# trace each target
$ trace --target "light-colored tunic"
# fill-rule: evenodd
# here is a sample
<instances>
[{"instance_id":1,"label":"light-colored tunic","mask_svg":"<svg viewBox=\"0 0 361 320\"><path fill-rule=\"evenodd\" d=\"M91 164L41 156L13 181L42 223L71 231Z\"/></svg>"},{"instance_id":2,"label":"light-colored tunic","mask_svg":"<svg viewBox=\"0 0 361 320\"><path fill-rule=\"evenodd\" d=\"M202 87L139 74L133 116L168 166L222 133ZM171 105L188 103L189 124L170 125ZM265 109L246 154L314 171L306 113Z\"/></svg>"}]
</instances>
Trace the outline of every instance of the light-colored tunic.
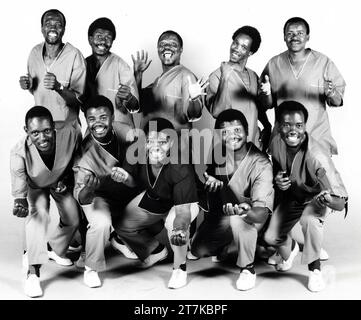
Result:
<instances>
[{"instance_id":1,"label":"light-colored tunic","mask_svg":"<svg viewBox=\"0 0 361 320\"><path fill-rule=\"evenodd\" d=\"M263 72L262 78L267 74L270 79L272 95L274 107L276 107L286 100L294 100L303 104L308 111L309 115L306 126L307 132L311 135L331 154L337 154L337 146L331 134L329 121L326 109L325 80L332 80L339 94L343 97L346 84L342 76L333 62L325 55L311 49L303 67L300 71L298 75L293 72L288 56L288 50L272 58L266 66Z\"/></svg>"},{"instance_id":2,"label":"light-colored tunic","mask_svg":"<svg viewBox=\"0 0 361 320\"><path fill-rule=\"evenodd\" d=\"M69 43L65 44L54 61L51 66L47 67L44 62L43 56L44 42L35 46L30 53L28 60L28 73L33 79L33 86L31 90L35 100L35 105L43 106L49 109L52 114L54 121L60 121L73 122L77 120L78 114L78 110L70 107L66 105L66 101L54 90L45 89L43 83L44 76L48 72L55 74L57 81L65 87L74 91L77 96L80 96L83 92L85 85L86 72L85 61L80 51Z\"/></svg>"}]
</instances>

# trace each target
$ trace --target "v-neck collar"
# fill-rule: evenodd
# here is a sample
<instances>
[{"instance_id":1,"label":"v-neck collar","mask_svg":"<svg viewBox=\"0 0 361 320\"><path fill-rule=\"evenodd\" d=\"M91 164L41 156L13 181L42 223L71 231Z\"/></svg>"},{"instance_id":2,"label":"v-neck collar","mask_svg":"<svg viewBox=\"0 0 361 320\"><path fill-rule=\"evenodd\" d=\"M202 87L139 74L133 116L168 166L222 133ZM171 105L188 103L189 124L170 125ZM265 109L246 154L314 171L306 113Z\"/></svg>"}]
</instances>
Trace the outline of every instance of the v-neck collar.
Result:
<instances>
[{"instance_id":1,"label":"v-neck collar","mask_svg":"<svg viewBox=\"0 0 361 320\"><path fill-rule=\"evenodd\" d=\"M110 58L112 55L111 51L109 54L101 65L96 74L95 79L97 79L102 70L102 69L106 68L103 66L106 65L110 59ZM96 61L96 58L93 59Z\"/></svg>"},{"instance_id":2,"label":"v-neck collar","mask_svg":"<svg viewBox=\"0 0 361 320\"><path fill-rule=\"evenodd\" d=\"M152 190L153 189L154 189L161 174L165 165L163 164L157 175L152 185L151 180L149 174L149 170L151 170L151 165L148 161L148 159L147 158L146 167L146 172L148 183Z\"/></svg>"},{"instance_id":3,"label":"v-neck collar","mask_svg":"<svg viewBox=\"0 0 361 320\"><path fill-rule=\"evenodd\" d=\"M156 85L157 87L162 79L163 78L167 75L173 71L174 71L182 66L180 63L179 65L177 65L167 71L163 73L157 78L155 86Z\"/></svg>"},{"instance_id":4,"label":"v-neck collar","mask_svg":"<svg viewBox=\"0 0 361 320\"><path fill-rule=\"evenodd\" d=\"M63 47L62 48L59 52L54 60L50 65L51 66L47 66L44 59L44 54L43 54L45 47L45 41L42 46L41 55L45 70L48 72L50 72L51 69L60 56L64 50L68 43L64 43Z\"/></svg>"},{"instance_id":5,"label":"v-neck collar","mask_svg":"<svg viewBox=\"0 0 361 320\"><path fill-rule=\"evenodd\" d=\"M301 67L300 67L298 72L297 73L291 62L290 57L288 51L287 54L287 60L294 77L297 80L302 76L304 69L310 57L312 50L310 49L304 62Z\"/></svg>"},{"instance_id":6,"label":"v-neck collar","mask_svg":"<svg viewBox=\"0 0 361 320\"><path fill-rule=\"evenodd\" d=\"M243 85L247 92L250 92L251 86L251 77L249 73L249 71L245 66L244 69L247 73L249 80L249 85L248 87L244 81L241 76L241 72L233 69L233 71L241 81Z\"/></svg>"}]
</instances>

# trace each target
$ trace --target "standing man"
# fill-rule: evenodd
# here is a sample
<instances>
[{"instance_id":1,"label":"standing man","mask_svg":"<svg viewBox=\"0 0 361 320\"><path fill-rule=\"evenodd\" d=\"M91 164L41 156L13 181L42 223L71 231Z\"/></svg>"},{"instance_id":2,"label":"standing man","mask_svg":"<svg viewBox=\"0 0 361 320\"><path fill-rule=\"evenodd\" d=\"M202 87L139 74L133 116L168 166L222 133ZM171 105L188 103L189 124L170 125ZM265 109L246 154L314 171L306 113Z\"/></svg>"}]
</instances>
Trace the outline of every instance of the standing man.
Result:
<instances>
[{"instance_id":1,"label":"standing man","mask_svg":"<svg viewBox=\"0 0 361 320\"><path fill-rule=\"evenodd\" d=\"M276 120L279 124L279 132L271 142L270 151L273 161L275 180L275 188L280 194L278 203L271 218L269 226L265 233L265 241L269 244L276 247L281 257L281 261L276 266L277 271L287 271L292 267L293 261L299 251L298 244L287 235L299 220L304 237L304 245L301 262L307 264L309 271L308 289L315 292L322 290L325 286L321 271L320 254L323 235L323 228L328 208L338 211L342 211L347 201L347 193L341 178L334 166L330 156L318 142L312 136L307 134L306 125L308 118L308 111L301 103L294 101L286 101L279 105L276 114Z\"/></svg>"},{"instance_id":2,"label":"standing man","mask_svg":"<svg viewBox=\"0 0 361 320\"><path fill-rule=\"evenodd\" d=\"M81 153L74 166L75 178L74 196L81 206L88 222L86 234L84 283L91 288L102 286L98 273L105 270L106 266L104 251L106 245L109 241L111 234L113 221L122 218L122 211L126 204L136 195L136 191L133 187L132 181L125 179L127 173L121 168L125 159L128 144L118 127L113 127L114 115L113 103L104 96L98 95L88 100L84 106L84 110L89 132L82 142ZM115 175L125 178L119 183L111 178ZM122 252L127 249L124 244L120 243L116 245Z\"/></svg>"},{"instance_id":3,"label":"standing man","mask_svg":"<svg viewBox=\"0 0 361 320\"><path fill-rule=\"evenodd\" d=\"M132 114L139 111L139 101L138 91L132 70L124 60L110 51L113 43L116 37L116 30L114 25L110 19L103 17L97 19L90 24L88 31L88 40L92 50L92 55L86 58L87 68L86 90L81 100L85 101L97 95L102 95L106 97L113 103L114 109L114 117L115 125L122 129L122 133L125 138L129 130L134 128L134 124Z\"/></svg>"},{"instance_id":4,"label":"standing man","mask_svg":"<svg viewBox=\"0 0 361 320\"><path fill-rule=\"evenodd\" d=\"M143 114L142 127L150 118L161 117L169 120L178 132L181 129L191 129L191 122L198 120L201 117L203 105L202 96L206 94L201 91L207 87L208 83L201 80L197 81L195 75L188 69L180 64L181 55L183 51L183 41L180 35L174 31L169 30L162 33L159 38L157 44L158 55L161 62L163 71L161 75L155 79L153 83L143 90L141 97L141 110ZM136 59L132 56L134 64L134 74L139 90L141 90L143 72L147 69L150 63L147 60L147 54L140 56L139 52Z\"/></svg>"},{"instance_id":5,"label":"standing man","mask_svg":"<svg viewBox=\"0 0 361 320\"><path fill-rule=\"evenodd\" d=\"M78 206L72 194L72 159L77 148L78 134L66 126L73 126L69 123L64 126L64 130L56 131L54 122L51 114L47 108L39 106L35 106L28 111L25 117L25 131L27 135L11 150L11 162L12 194L15 199L14 203L13 214L19 217L26 217L25 229L26 243L26 254L28 265L28 271L24 289L27 296L32 297L41 296L43 292L40 283L40 266L47 262L49 258L61 265L66 266L72 265L72 261L65 257L68 246L78 226L79 220ZM60 216L60 221L47 245L46 234L48 229L50 196L55 200Z\"/></svg>"},{"instance_id":6,"label":"standing man","mask_svg":"<svg viewBox=\"0 0 361 320\"><path fill-rule=\"evenodd\" d=\"M45 11L41 18L41 30L45 41L35 46L30 53L28 60L28 75L20 77L20 85L22 89L30 91L33 95L35 100L35 104L45 106L50 110L58 130L66 123L71 123L76 130L81 134L78 118L80 102L78 98L83 92L85 84L86 70L84 59L80 51L69 43L63 43L62 39L65 31L66 21L65 17L62 12L56 9L52 9Z\"/></svg>"},{"instance_id":7,"label":"standing man","mask_svg":"<svg viewBox=\"0 0 361 320\"><path fill-rule=\"evenodd\" d=\"M232 42L230 48L230 56L228 62L222 62L220 67L209 76L209 86L207 90L206 105L211 114L215 119L223 110L230 109L235 109L241 111L247 119L249 132L247 140L252 142L258 147L260 147L257 121L260 120L264 128L263 135L265 139L262 144L267 148L271 131L271 125L268 120L266 113L261 110L258 94L259 88L259 79L257 74L252 70L246 67L247 62L249 57L258 51L261 41L261 36L256 28L249 26L243 26L235 31L232 37Z\"/></svg>"},{"instance_id":8,"label":"standing man","mask_svg":"<svg viewBox=\"0 0 361 320\"><path fill-rule=\"evenodd\" d=\"M272 58L267 64L262 74L262 81L261 90L265 97L266 108L277 108L282 102L288 100L294 100L299 102L305 106L308 112L309 116L307 123L307 132L321 144L329 154L337 154L337 146L332 136L328 117L326 109L326 104L331 107L338 107L343 105L343 97L346 84L342 76L333 62L327 56L312 49L305 47L310 38L310 28L308 23L303 18L297 17L293 17L286 22L284 26L284 40L287 46L288 50ZM277 125L273 133L277 133Z\"/></svg>"},{"instance_id":9,"label":"standing man","mask_svg":"<svg viewBox=\"0 0 361 320\"><path fill-rule=\"evenodd\" d=\"M229 109L219 114L215 124L215 129L219 132L221 140L221 150L213 150L213 162L208 168L205 174L205 187L209 194L210 211L205 214L205 218L192 240L191 249L192 254L197 257L216 256L224 252L228 245L234 240L237 247L237 265L240 269L240 274L236 284L237 290L248 290L254 288L256 281L256 274L254 266L254 262L258 233L264 225L273 208L273 182L272 166L267 156L263 153L251 142L247 142L248 130L248 124L244 115L239 110ZM225 150L225 158L216 155L220 155L222 150Z\"/></svg>"}]
</instances>

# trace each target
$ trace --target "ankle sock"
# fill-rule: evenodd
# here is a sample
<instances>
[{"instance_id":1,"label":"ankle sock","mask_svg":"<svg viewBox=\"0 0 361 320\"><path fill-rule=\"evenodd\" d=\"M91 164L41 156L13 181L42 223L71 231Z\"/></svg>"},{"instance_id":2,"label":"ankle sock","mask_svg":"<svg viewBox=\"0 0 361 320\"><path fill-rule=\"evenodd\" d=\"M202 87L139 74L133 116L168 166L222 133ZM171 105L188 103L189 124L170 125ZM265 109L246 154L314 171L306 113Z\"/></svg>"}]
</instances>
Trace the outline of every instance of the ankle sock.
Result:
<instances>
[{"instance_id":1,"label":"ankle sock","mask_svg":"<svg viewBox=\"0 0 361 320\"><path fill-rule=\"evenodd\" d=\"M318 259L312 262L313 263L308 264L308 269L309 271L313 271L317 269L317 270L321 270L321 266L320 259Z\"/></svg>"}]
</instances>

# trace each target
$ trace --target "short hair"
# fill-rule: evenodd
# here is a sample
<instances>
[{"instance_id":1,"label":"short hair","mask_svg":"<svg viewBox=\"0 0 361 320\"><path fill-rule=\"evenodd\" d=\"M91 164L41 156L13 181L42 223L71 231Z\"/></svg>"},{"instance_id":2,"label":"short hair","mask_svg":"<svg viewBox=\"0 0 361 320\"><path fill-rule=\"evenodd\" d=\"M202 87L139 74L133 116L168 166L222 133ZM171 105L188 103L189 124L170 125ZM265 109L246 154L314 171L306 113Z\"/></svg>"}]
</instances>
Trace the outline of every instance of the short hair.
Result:
<instances>
[{"instance_id":1,"label":"short hair","mask_svg":"<svg viewBox=\"0 0 361 320\"><path fill-rule=\"evenodd\" d=\"M33 119L34 118L48 118L52 126L54 125L54 121L51 113L48 109L42 106L34 106L28 110L25 116L25 125L27 128L29 120Z\"/></svg>"},{"instance_id":2,"label":"short hair","mask_svg":"<svg viewBox=\"0 0 361 320\"><path fill-rule=\"evenodd\" d=\"M180 47L183 48L183 40L181 36L176 32L172 30L166 30L168 31L164 31L159 37L157 43L159 43L159 42L164 35L168 34L170 35L174 35L178 40L180 44Z\"/></svg>"},{"instance_id":3,"label":"short hair","mask_svg":"<svg viewBox=\"0 0 361 320\"><path fill-rule=\"evenodd\" d=\"M97 19L91 23L88 29L88 37L93 35L93 34L96 30L97 29L103 29L112 32L113 36L113 40L115 40L116 36L116 30L115 26L112 21L109 18L103 17Z\"/></svg>"},{"instance_id":4,"label":"short hair","mask_svg":"<svg viewBox=\"0 0 361 320\"><path fill-rule=\"evenodd\" d=\"M43 26L43 21L46 15L46 14L50 13L54 13L61 16L63 18L64 24L64 28L66 25L66 19L64 15L60 10L56 9L50 9L46 11L45 11L42 16L41 19L41 26Z\"/></svg>"},{"instance_id":5,"label":"short hair","mask_svg":"<svg viewBox=\"0 0 361 320\"><path fill-rule=\"evenodd\" d=\"M86 117L87 110L89 110L91 108L108 107L112 115L114 114L114 107L111 101L106 97L102 95L96 95L87 100L84 104L83 109L84 114Z\"/></svg>"},{"instance_id":6,"label":"short hair","mask_svg":"<svg viewBox=\"0 0 361 320\"><path fill-rule=\"evenodd\" d=\"M156 117L158 118L153 118L148 121L145 125L143 129L145 135L148 135L150 131L150 129L156 129L156 132L160 132L164 130L175 130L175 129L172 123L168 120L163 118L160 118ZM149 124L152 123L152 126Z\"/></svg>"},{"instance_id":7,"label":"short hair","mask_svg":"<svg viewBox=\"0 0 361 320\"><path fill-rule=\"evenodd\" d=\"M218 115L218 116L215 123L215 129L221 129L221 124L225 122L229 122L237 120L240 121L245 130L245 131L248 136L248 123L246 118L242 112L238 110L234 109L228 109L223 111Z\"/></svg>"},{"instance_id":8,"label":"short hair","mask_svg":"<svg viewBox=\"0 0 361 320\"><path fill-rule=\"evenodd\" d=\"M280 104L276 109L275 113L275 117L277 122L280 123L282 119L282 116L286 113L302 112L304 116L305 123L307 122L308 118L308 112L304 105L296 101L290 101L285 101Z\"/></svg>"},{"instance_id":9,"label":"short hair","mask_svg":"<svg viewBox=\"0 0 361 320\"><path fill-rule=\"evenodd\" d=\"M290 24L292 24L301 23L305 25L306 29L307 36L310 32L310 28L308 22L304 19L300 17L293 17L289 19L288 19L284 25L283 29L283 33L285 34L287 26Z\"/></svg>"},{"instance_id":10,"label":"short hair","mask_svg":"<svg viewBox=\"0 0 361 320\"><path fill-rule=\"evenodd\" d=\"M261 36L258 30L255 28L251 26L243 26L235 31L232 37L232 40L234 40L241 34L243 34L249 36L252 40L252 42L250 50L252 53L256 53L258 50L260 46L261 42Z\"/></svg>"}]
</instances>

